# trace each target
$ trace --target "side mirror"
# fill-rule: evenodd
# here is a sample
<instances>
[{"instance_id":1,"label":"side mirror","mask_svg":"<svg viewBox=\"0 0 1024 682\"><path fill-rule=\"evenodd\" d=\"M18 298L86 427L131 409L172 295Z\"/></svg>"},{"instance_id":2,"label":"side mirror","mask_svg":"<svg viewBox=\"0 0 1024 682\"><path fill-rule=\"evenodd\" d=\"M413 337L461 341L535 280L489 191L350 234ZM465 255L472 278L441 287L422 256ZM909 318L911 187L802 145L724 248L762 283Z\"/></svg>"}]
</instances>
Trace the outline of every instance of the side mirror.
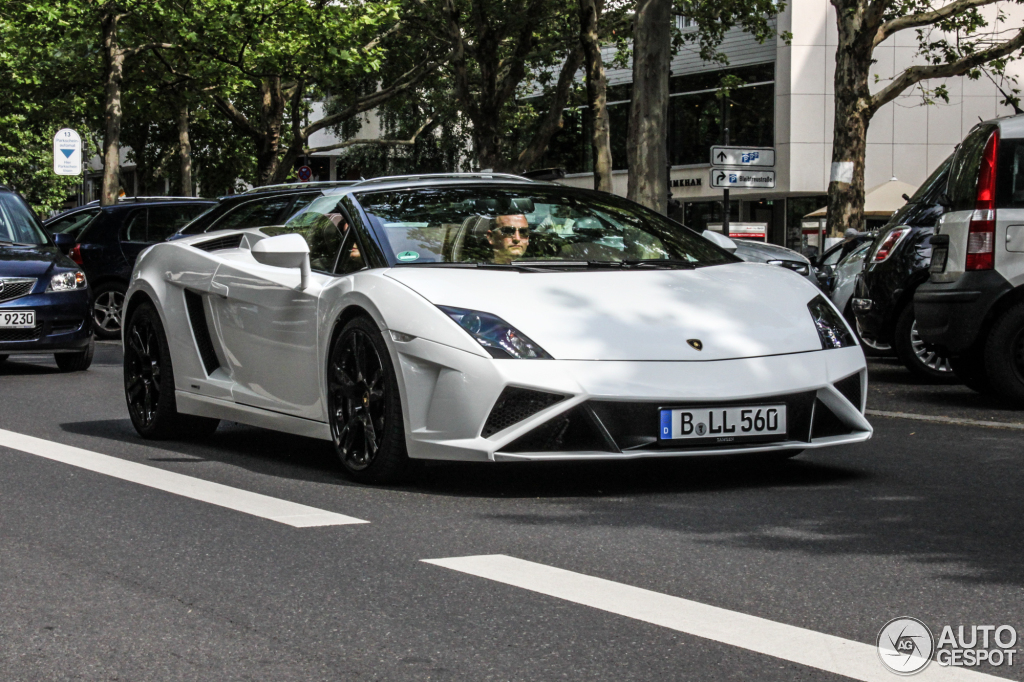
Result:
<instances>
[{"instance_id":1,"label":"side mirror","mask_svg":"<svg viewBox=\"0 0 1024 682\"><path fill-rule=\"evenodd\" d=\"M55 244L60 251L66 255L68 254L75 244L75 239L72 235L64 233L57 233L52 236Z\"/></svg>"},{"instance_id":2,"label":"side mirror","mask_svg":"<svg viewBox=\"0 0 1024 682\"><path fill-rule=\"evenodd\" d=\"M702 234L703 237L730 253L734 253L737 249L738 245L730 238L720 233L710 230L705 230Z\"/></svg>"},{"instance_id":3,"label":"side mirror","mask_svg":"<svg viewBox=\"0 0 1024 682\"><path fill-rule=\"evenodd\" d=\"M275 267L288 268L299 268L301 277L299 288L304 290L308 285L310 274L310 267L309 246L301 235L294 233L265 238L255 243L251 248L251 252L254 259L261 264Z\"/></svg>"}]
</instances>

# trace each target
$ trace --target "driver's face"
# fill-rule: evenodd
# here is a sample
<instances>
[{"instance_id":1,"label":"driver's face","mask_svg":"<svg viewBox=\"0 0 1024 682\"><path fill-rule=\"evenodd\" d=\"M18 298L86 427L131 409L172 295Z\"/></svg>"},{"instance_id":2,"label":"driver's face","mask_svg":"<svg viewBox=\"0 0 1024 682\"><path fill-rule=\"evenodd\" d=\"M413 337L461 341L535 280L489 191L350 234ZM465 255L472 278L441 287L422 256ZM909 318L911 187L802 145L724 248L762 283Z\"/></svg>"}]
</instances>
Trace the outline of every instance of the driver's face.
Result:
<instances>
[{"instance_id":1,"label":"driver's face","mask_svg":"<svg viewBox=\"0 0 1024 682\"><path fill-rule=\"evenodd\" d=\"M495 220L495 227L487 233L487 237L495 252L495 263L506 263L523 255L529 244L529 225L526 216L521 214L498 216Z\"/></svg>"}]
</instances>

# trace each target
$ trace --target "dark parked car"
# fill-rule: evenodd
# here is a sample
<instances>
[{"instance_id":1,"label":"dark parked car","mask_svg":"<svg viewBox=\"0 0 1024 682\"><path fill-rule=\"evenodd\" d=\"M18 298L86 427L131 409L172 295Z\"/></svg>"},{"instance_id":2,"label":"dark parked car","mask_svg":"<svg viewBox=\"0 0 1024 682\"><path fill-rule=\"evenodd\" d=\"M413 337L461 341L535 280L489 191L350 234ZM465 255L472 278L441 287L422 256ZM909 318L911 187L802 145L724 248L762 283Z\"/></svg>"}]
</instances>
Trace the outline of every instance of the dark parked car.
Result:
<instances>
[{"instance_id":1,"label":"dark parked car","mask_svg":"<svg viewBox=\"0 0 1024 682\"><path fill-rule=\"evenodd\" d=\"M867 242L873 241L876 235L872 232L862 232L852 239L843 241L835 244L818 257L812 260L815 275L818 285L826 292L831 293L834 287L836 271L836 267L844 258Z\"/></svg>"},{"instance_id":2,"label":"dark parked car","mask_svg":"<svg viewBox=\"0 0 1024 682\"><path fill-rule=\"evenodd\" d=\"M866 263L857 283L852 306L857 322L858 331L868 347L890 346L909 370L919 377L933 379L951 378L952 374L948 356L937 347L922 340L918 332L913 302L915 290L928 279L928 271L931 261L931 239L935 226L944 211L938 200L945 189L951 157L940 165L880 232L874 246L867 256Z\"/></svg>"},{"instance_id":3,"label":"dark parked car","mask_svg":"<svg viewBox=\"0 0 1024 682\"><path fill-rule=\"evenodd\" d=\"M92 361L94 349L90 323L89 290L85 273L63 253L58 244L70 248L70 240L66 237L51 238L45 231L41 223L21 197L4 186L0 186L0 362L5 361L9 355L27 353L54 353L58 367L63 371L78 371L87 369Z\"/></svg>"},{"instance_id":4,"label":"dark parked car","mask_svg":"<svg viewBox=\"0 0 1024 682\"><path fill-rule=\"evenodd\" d=\"M218 230L250 228L281 225L316 199L324 195L324 189L355 184L350 181L332 181L326 182L296 183L255 188L242 194L222 196L217 201L216 206L179 230L171 239Z\"/></svg>"},{"instance_id":5,"label":"dark parked car","mask_svg":"<svg viewBox=\"0 0 1024 682\"><path fill-rule=\"evenodd\" d=\"M61 233L74 242L69 257L81 266L89 280L93 293L92 315L94 331L98 338L109 339L119 338L121 329L121 310L133 267L139 253L153 244L164 240L201 214L217 204L210 200L160 198L156 199L138 198L111 206L101 207L91 220Z\"/></svg>"}]
</instances>

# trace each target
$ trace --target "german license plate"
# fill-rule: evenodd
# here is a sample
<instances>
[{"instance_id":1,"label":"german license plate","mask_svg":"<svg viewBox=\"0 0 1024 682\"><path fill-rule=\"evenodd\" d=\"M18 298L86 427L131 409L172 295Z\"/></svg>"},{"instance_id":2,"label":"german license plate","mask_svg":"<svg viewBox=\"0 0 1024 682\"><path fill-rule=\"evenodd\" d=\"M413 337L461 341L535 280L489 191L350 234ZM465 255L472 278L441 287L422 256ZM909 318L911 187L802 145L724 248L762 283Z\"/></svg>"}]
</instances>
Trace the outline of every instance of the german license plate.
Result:
<instances>
[{"instance_id":1,"label":"german license plate","mask_svg":"<svg viewBox=\"0 0 1024 682\"><path fill-rule=\"evenodd\" d=\"M940 273L944 272L947 260L948 252L947 248L936 248L932 250L931 262L929 271L935 273Z\"/></svg>"},{"instance_id":2,"label":"german license plate","mask_svg":"<svg viewBox=\"0 0 1024 682\"><path fill-rule=\"evenodd\" d=\"M768 404L766 405L661 409L660 437L662 441L686 441L694 443L717 443L780 440L785 438L787 431L786 404Z\"/></svg>"},{"instance_id":3,"label":"german license plate","mask_svg":"<svg viewBox=\"0 0 1024 682\"><path fill-rule=\"evenodd\" d=\"M0 312L0 329L23 328L35 328L35 311L22 311Z\"/></svg>"}]
</instances>

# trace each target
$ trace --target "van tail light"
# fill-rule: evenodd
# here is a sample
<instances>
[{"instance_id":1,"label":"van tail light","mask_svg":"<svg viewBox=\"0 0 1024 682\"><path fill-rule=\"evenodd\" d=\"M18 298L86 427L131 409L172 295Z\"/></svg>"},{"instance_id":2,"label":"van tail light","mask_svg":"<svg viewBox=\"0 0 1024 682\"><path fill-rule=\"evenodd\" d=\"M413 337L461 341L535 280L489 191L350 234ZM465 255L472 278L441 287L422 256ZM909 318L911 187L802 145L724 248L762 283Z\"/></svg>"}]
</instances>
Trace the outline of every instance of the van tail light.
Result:
<instances>
[{"instance_id":1,"label":"van tail light","mask_svg":"<svg viewBox=\"0 0 1024 682\"><path fill-rule=\"evenodd\" d=\"M906 227L897 227L888 232L882 241L878 246L871 260L872 263L880 263L886 261L903 238L912 228Z\"/></svg>"},{"instance_id":2,"label":"van tail light","mask_svg":"<svg viewBox=\"0 0 1024 682\"><path fill-rule=\"evenodd\" d=\"M71 260L72 260L79 265L83 265L80 244L76 243L73 247L68 254Z\"/></svg>"},{"instance_id":3,"label":"van tail light","mask_svg":"<svg viewBox=\"0 0 1024 682\"><path fill-rule=\"evenodd\" d=\"M965 267L966 271L991 270L994 266L994 250L996 215L995 197L996 191L996 167L999 137L997 129L989 138L986 144L979 169L975 209L971 217L969 225Z\"/></svg>"}]
</instances>

